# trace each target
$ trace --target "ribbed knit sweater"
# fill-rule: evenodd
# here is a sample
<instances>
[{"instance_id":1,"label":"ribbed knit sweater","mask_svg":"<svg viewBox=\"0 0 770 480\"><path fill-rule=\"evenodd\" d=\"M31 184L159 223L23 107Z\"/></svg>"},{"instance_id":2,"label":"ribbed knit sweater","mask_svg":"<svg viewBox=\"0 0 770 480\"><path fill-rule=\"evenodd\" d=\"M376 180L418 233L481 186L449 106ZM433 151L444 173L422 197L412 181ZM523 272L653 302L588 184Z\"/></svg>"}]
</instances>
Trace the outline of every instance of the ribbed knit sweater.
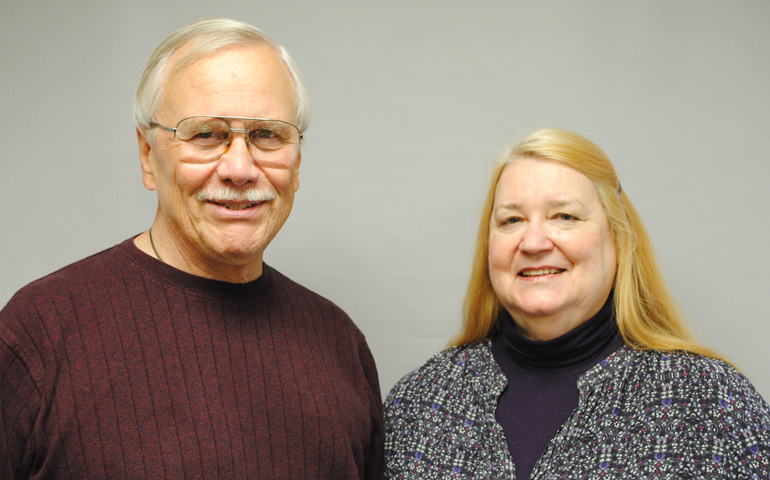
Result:
<instances>
[{"instance_id":1,"label":"ribbed knit sweater","mask_svg":"<svg viewBox=\"0 0 770 480\"><path fill-rule=\"evenodd\" d=\"M265 265L263 276L248 284L232 284L191 276L158 261L138 250L130 239L117 246L76 263L22 288L0 313L0 478L181 478L338 479L381 478L383 466L381 408L378 380L374 362L363 336L341 309Z\"/></svg>"}]
</instances>

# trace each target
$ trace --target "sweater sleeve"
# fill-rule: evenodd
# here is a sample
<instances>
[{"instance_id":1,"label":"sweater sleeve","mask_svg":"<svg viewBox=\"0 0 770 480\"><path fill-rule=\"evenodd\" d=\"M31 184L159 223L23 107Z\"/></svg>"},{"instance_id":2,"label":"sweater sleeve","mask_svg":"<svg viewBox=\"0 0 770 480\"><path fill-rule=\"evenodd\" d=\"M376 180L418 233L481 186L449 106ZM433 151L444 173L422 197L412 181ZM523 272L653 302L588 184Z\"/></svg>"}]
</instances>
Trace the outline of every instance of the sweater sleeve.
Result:
<instances>
[{"instance_id":1,"label":"sweater sleeve","mask_svg":"<svg viewBox=\"0 0 770 480\"><path fill-rule=\"evenodd\" d=\"M384 447L383 414L379 381L374 359L366 343L363 343L360 349L359 354L364 372L369 386L370 396L369 400L370 404L370 412L373 428L371 434L370 451L364 478L368 480L379 480L383 478L384 464Z\"/></svg>"},{"instance_id":2,"label":"sweater sleeve","mask_svg":"<svg viewBox=\"0 0 770 480\"><path fill-rule=\"evenodd\" d=\"M41 429L35 426L41 407L41 395L19 344L19 335L14 333L19 325L15 315L5 309L0 314L0 478L26 478L37 465L35 465L37 447L42 443L44 436L37 434Z\"/></svg>"}]
</instances>

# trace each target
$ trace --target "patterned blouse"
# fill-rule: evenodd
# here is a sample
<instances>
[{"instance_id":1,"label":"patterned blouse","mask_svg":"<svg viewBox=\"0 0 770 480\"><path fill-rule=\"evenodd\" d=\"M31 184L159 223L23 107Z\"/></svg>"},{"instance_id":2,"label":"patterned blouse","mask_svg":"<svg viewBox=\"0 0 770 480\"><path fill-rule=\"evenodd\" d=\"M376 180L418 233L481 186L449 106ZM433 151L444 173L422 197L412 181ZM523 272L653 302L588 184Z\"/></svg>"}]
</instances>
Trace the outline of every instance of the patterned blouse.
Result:
<instances>
[{"instance_id":1,"label":"patterned blouse","mask_svg":"<svg viewBox=\"0 0 770 480\"><path fill-rule=\"evenodd\" d=\"M578 379L579 406L550 442L532 472L531 479L770 479L770 413L767 404L745 377L723 362L693 354L635 350L624 346ZM515 479L515 470L502 429L495 419L497 401L508 381L493 358L490 339L481 343L444 350L397 383L386 399L385 412L387 479Z\"/></svg>"}]
</instances>

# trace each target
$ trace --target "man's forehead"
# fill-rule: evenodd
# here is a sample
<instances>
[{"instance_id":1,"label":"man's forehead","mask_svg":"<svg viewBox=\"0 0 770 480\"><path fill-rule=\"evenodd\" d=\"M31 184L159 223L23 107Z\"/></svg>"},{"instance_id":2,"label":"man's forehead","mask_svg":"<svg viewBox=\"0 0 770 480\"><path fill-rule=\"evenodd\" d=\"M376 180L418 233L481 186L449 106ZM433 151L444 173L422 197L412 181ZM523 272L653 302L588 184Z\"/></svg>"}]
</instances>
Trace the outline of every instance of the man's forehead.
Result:
<instances>
[{"instance_id":1,"label":"man's forehead","mask_svg":"<svg viewBox=\"0 0 770 480\"><path fill-rule=\"evenodd\" d=\"M266 100L270 97L281 100L282 107L271 100L263 106L275 114L280 114L280 119L295 122L296 108L296 95L294 82L290 71L277 51L270 44L255 44L253 45L234 45L207 51L202 54L188 48L174 54L166 67L168 74L164 77L159 110L183 108L190 111L176 113L188 115L199 114L198 108L189 108L192 105L200 103L199 107L217 110L204 112L210 114L245 116L261 116L269 112L247 111L233 112L229 106L217 104L219 98L227 98L225 93L241 91L244 107L259 98ZM281 111L274 111L277 106Z\"/></svg>"},{"instance_id":2,"label":"man's forehead","mask_svg":"<svg viewBox=\"0 0 770 480\"><path fill-rule=\"evenodd\" d=\"M265 42L254 43L250 44L234 44L223 46L216 48L201 48L194 42L182 46L175 51L170 57L165 68L166 72L166 78L171 79L177 77L188 69L200 63L216 57L224 55L235 50L249 52L255 60L275 61L280 64L289 72L275 47Z\"/></svg>"}]
</instances>

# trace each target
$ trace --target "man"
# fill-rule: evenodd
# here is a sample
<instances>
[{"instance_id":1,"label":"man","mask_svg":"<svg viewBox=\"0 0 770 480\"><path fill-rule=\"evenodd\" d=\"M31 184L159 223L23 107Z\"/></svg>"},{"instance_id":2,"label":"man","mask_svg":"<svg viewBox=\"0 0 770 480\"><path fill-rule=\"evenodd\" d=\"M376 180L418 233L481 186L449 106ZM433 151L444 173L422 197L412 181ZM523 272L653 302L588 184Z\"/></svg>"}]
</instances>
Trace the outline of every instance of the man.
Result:
<instances>
[{"instance_id":1,"label":"man","mask_svg":"<svg viewBox=\"0 0 770 480\"><path fill-rule=\"evenodd\" d=\"M263 252L288 217L299 182L302 134L307 126L309 105L306 87L288 54L255 27L222 19L197 22L171 35L156 49L138 86L134 110L144 186L158 193L158 207L153 224L146 232L30 284L17 293L0 314L0 478L293 478L344 479L381 477L383 464L380 392L374 362L362 334L336 305L291 281L263 263Z\"/></svg>"}]
</instances>

